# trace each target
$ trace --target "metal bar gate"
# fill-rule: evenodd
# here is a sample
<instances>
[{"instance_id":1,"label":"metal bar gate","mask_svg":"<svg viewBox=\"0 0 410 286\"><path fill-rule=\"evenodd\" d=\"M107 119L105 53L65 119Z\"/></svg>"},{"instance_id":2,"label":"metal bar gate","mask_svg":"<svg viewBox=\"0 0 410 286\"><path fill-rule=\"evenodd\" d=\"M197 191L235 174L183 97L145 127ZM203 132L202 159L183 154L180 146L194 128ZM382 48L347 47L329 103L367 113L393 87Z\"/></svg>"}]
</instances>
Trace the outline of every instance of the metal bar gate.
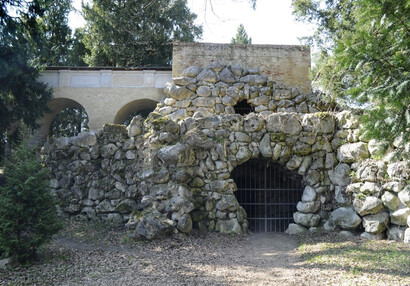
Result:
<instances>
[{"instance_id":1,"label":"metal bar gate","mask_svg":"<svg viewBox=\"0 0 410 286\"><path fill-rule=\"evenodd\" d=\"M301 198L304 186L302 176L288 170L276 163L258 159L252 159L237 167L232 171L232 176L238 188L236 195L239 204L246 210L249 227L252 232L284 232L289 224L293 222L293 213L296 212L296 205Z\"/></svg>"}]
</instances>

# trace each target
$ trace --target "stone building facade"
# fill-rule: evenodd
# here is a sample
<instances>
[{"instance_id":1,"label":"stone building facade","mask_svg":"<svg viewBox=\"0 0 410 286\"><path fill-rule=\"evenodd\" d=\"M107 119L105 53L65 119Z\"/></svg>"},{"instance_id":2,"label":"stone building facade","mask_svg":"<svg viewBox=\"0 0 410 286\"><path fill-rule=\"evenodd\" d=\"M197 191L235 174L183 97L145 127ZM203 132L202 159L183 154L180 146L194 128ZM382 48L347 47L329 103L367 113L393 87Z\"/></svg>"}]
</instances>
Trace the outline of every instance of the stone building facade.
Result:
<instances>
[{"instance_id":1,"label":"stone building facade","mask_svg":"<svg viewBox=\"0 0 410 286\"><path fill-rule=\"evenodd\" d=\"M279 163L284 168L301 175L305 186L287 232L294 233L322 227L328 230L339 230L348 233L355 231L367 238L381 238L386 236L392 239L410 241L410 164L405 155L410 146L401 144L399 139L390 147L387 156L380 157L381 142L363 140L359 133L360 123L355 115L346 111L339 111L321 102L313 93L272 81L257 68L213 63L207 66L190 66L164 88L166 95L146 120L138 116L133 119L129 126L107 125L99 133L84 133L72 138L60 138L45 146L48 166L54 171L50 186L60 202L60 214L119 224L125 223L137 236L153 239L171 233L188 233L194 228L225 233L245 233L248 229L247 213L235 197L237 186L231 175L234 168L253 158ZM244 100L253 108L253 112L243 115L235 113L235 106Z\"/></svg>"}]
</instances>

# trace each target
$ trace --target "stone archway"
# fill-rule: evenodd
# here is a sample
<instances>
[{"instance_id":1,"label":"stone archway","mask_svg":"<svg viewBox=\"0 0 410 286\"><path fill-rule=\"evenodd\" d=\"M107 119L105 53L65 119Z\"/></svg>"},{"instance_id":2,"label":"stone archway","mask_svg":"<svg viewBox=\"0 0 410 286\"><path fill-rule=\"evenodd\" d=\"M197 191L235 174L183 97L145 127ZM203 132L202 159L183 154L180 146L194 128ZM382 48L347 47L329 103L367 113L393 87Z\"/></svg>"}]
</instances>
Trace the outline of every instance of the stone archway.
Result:
<instances>
[{"instance_id":1,"label":"stone archway","mask_svg":"<svg viewBox=\"0 0 410 286\"><path fill-rule=\"evenodd\" d=\"M232 171L231 176L236 184L238 189L235 194L239 204L243 207L246 212L250 231L255 232L283 232L288 228L289 224L294 222L293 215L296 211L296 205L301 199L304 188L303 177L296 173L288 170L279 164L262 159L251 159L246 162L238 166Z\"/></svg>"},{"instance_id":2,"label":"stone archway","mask_svg":"<svg viewBox=\"0 0 410 286\"><path fill-rule=\"evenodd\" d=\"M157 101L149 99L141 99L139 100L135 100L128 103L121 108L117 113L114 119L114 123L117 124L124 124L125 121L132 115L139 111L153 111L157 105Z\"/></svg>"}]
</instances>

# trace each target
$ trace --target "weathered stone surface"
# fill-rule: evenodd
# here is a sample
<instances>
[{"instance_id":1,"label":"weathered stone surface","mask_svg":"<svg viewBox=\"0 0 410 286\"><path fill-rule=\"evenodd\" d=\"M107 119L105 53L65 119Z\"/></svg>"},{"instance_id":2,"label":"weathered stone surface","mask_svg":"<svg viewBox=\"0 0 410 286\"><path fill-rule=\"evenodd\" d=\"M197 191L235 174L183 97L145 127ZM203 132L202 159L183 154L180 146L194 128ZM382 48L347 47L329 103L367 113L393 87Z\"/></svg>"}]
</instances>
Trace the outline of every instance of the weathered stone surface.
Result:
<instances>
[{"instance_id":1,"label":"weathered stone surface","mask_svg":"<svg viewBox=\"0 0 410 286\"><path fill-rule=\"evenodd\" d=\"M352 230L357 228L360 224L362 220L361 219L354 210L350 208L342 207L337 209L330 214L329 220L335 224L343 229Z\"/></svg>"},{"instance_id":2,"label":"weathered stone surface","mask_svg":"<svg viewBox=\"0 0 410 286\"><path fill-rule=\"evenodd\" d=\"M406 226L407 224L407 220L410 215L410 208L403 208L399 209L390 214L391 222L393 224L395 224L401 226Z\"/></svg>"},{"instance_id":3,"label":"weathered stone surface","mask_svg":"<svg viewBox=\"0 0 410 286\"><path fill-rule=\"evenodd\" d=\"M167 235L171 234L174 228L174 223L172 220L168 219L161 214L157 211L153 210L154 211L147 212L139 219L133 219L137 222L133 222L131 218L128 224L128 228L136 224L135 232L137 236L145 238L149 240L156 239L167 236Z\"/></svg>"},{"instance_id":4,"label":"weathered stone surface","mask_svg":"<svg viewBox=\"0 0 410 286\"><path fill-rule=\"evenodd\" d=\"M340 162L348 163L352 163L359 160L368 158L370 154L369 153L367 148L367 144L362 142L358 142L356 143L350 143L342 145L338 150L337 157Z\"/></svg>"},{"instance_id":5,"label":"weathered stone surface","mask_svg":"<svg viewBox=\"0 0 410 286\"><path fill-rule=\"evenodd\" d=\"M229 83L234 83L236 81L236 77L234 73L228 68L224 68L220 73L220 78L222 82Z\"/></svg>"},{"instance_id":6,"label":"weathered stone surface","mask_svg":"<svg viewBox=\"0 0 410 286\"><path fill-rule=\"evenodd\" d=\"M291 223L288 227L285 232L286 233L290 235L295 235L306 232L307 230L306 228L302 226L297 224Z\"/></svg>"},{"instance_id":7,"label":"weathered stone surface","mask_svg":"<svg viewBox=\"0 0 410 286\"><path fill-rule=\"evenodd\" d=\"M314 133L314 134L333 133L335 126L335 119L329 114L331 113L315 113L313 114L306 114L303 116L302 123L303 129L306 131Z\"/></svg>"},{"instance_id":8,"label":"weathered stone surface","mask_svg":"<svg viewBox=\"0 0 410 286\"><path fill-rule=\"evenodd\" d=\"M280 132L286 134L292 135L296 135L300 133L302 129L299 116L295 113L274 113L267 118L266 125L266 129L270 132Z\"/></svg>"},{"instance_id":9,"label":"weathered stone surface","mask_svg":"<svg viewBox=\"0 0 410 286\"><path fill-rule=\"evenodd\" d=\"M404 233L405 229L400 227L395 226L391 226L388 230L387 233L387 237L389 240L402 241L404 240Z\"/></svg>"},{"instance_id":10,"label":"weathered stone surface","mask_svg":"<svg viewBox=\"0 0 410 286\"><path fill-rule=\"evenodd\" d=\"M396 194L389 192L386 191L382 196L381 199L383 203L384 206L393 211L397 209L399 205L399 200Z\"/></svg>"},{"instance_id":11,"label":"weathered stone surface","mask_svg":"<svg viewBox=\"0 0 410 286\"><path fill-rule=\"evenodd\" d=\"M304 213L315 213L319 210L320 206L320 202L316 201L312 201L310 202L298 202L297 206L296 206L298 211Z\"/></svg>"},{"instance_id":12,"label":"weathered stone surface","mask_svg":"<svg viewBox=\"0 0 410 286\"><path fill-rule=\"evenodd\" d=\"M383 184L382 188L388 191L391 191L396 193L400 192L403 188L404 187L403 183L399 182L388 182L384 184Z\"/></svg>"},{"instance_id":13,"label":"weathered stone surface","mask_svg":"<svg viewBox=\"0 0 410 286\"><path fill-rule=\"evenodd\" d=\"M366 232L363 232L360 236L361 238L369 240L381 240L385 237L384 236L382 233L374 234Z\"/></svg>"},{"instance_id":14,"label":"weathered stone surface","mask_svg":"<svg viewBox=\"0 0 410 286\"><path fill-rule=\"evenodd\" d=\"M203 81L211 83L215 83L219 81L220 79L220 78L217 73L213 70L209 69L204 69L196 77L198 81Z\"/></svg>"},{"instance_id":15,"label":"weathered stone surface","mask_svg":"<svg viewBox=\"0 0 410 286\"><path fill-rule=\"evenodd\" d=\"M81 132L76 136L72 137L70 141L71 141L73 145L80 146L93 146L97 144L97 137L95 132Z\"/></svg>"},{"instance_id":16,"label":"weathered stone surface","mask_svg":"<svg viewBox=\"0 0 410 286\"><path fill-rule=\"evenodd\" d=\"M329 178L333 184L335 184L341 186L345 186L349 185L351 180L350 176L350 172L351 170L348 164L340 164L336 166L334 170L329 170L328 172Z\"/></svg>"},{"instance_id":17,"label":"weathered stone surface","mask_svg":"<svg viewBox=\"0 0 410 286\"><path fill-rule=\"evenodd\" d=\"M307 174L305 178L307 184L311 186L313 186L320 181L320 177L321 177L319 172L315 170L310 170Z\"/></svg>"},{"instance_id":18,"label":"weathered stone surface","mask_svg":"<svg viewBox=\"0 0 410 286\"><path fill-rule=\"evenodd\" d=\"M295 170L296 169L300 166L303 160L303 158L298 156L294 155L288 162L286 165L287 169L291 170Z\"/></svg>"},{"instance_id":19,"label":"weathered stone surface","mask_svg":"<svg viewBox=\"0 0 410 286\"><path fill-rule=\"evenodd\" d=\"M187 147L180 143L175 144L177 145L167 146L166 146L162 148L158 151L158 158L162 161L167 164L176 164L179 162L182 155L185 151Z\"/></svg>"},{"instance_id":20,"label":"weathered stone surface","mask_svg":"<svg viewBox=\"0 0 410 286\"><path fill-rule=\"evenodd\" d=\"M192 220L190 215L188 214L184 214L178 221L177 227L179 231L184 232L182 233L187 233L191 232L192 228Z\"/></svg>"},{"instance_id":21,"label":"weathered stone surface","mask_svg":"<svg viewBox=\"0 0 410 286\"><path fill-rule=\"evenodd\" d=\"M191 66L182 71L182 76L190 77L195 78L203 69L201 67L195 66Z\"/></svg>"},{"instance_id":22,"label":"weathered stone surface","mask_svg":"<svg viewBox=\"0 0 410 286\"><path fill-rule=\"evenodd\" d=\"M164 92L171 97L177 100L180 100L185 99L193 95L194 93L185 87L183 86L178 86L174 84L168 83L164 89Z\"/></svg>"},{"instance_id":23,"label":"weathered stone surface","mask_svg":"<svg viewBox=\"0 0 410 286\"><path fill-rule=\"evenodd\" d=\"M223 233L229 234L231 233L236 234L240 234L242 233L242 229L237 219L235 218L233 218L229 220L218 220L216 227L217 230L218 228L220 232Z\"/></svg>"},{"instance_id":24,"label":"weathered stone surface","mask_svg":"<svg viewBox=\"0 0 410 286\"><path fill-rule=\"evenodd\" d=\"M366 182L361 186L360 191L360 192L366 195L372 195L378 197L381 191L381 187L379 184L371 182Z\"/></svg>"},{"instance_id":25,"label":"weathered stone surface","mask_svg":"<svg viewBox=\"0 0 410 286\"><path fill-rule=\"evenodd\" d=\"M115 144L111 143L107 144L102 147L100 152L102 157L105 158L109 158L113 156L116 152L118 149L118 148Z\"/></svg>"},{"instance_id":26,"label":"weathered stone surface","mask_svg":"<svg viewBox=\"0 0 410 286\"><path fill-rule=\"evenodd\" d=\"M315 214L306 214L299 212L297 212L293 214L294 221L298 224L309 227L313 227L318 225L320 222L320 216Z\"/></svg>"},{"instance_id":27,"label":"weathered stone surface","mask_svg":"<svg viewBox=\"0 0 410 286\"><path fill-rule=\"evenodd\" d=\"M190 212L194 209L194 207L193 203L188 200L187 198L180 196L176 196L171 198L168 202L165 207L166 212L178 212L184 214L186 214Z\"/></svg>"},{"instance_id":28,"label":"weathered stone surface","mask_svg":"<svg viewBox=\"0 0 410 286\"><path fill-rule=\"evenodd\" d=\"M372 196L367 196L364 200L357 198L354 199L353 204L356 211L359 215L363 216L369 214L375 214L379 212L383 209L383 205L381 200L376 197Z\"/></svg>"},{"instance_id":29,"label":"weathered stone surface","mask_svg":"<svg viewBox=\"0 0 410 286\"><path fill-rule=\"evenodd\" d=\"M404 181L410 178L410 161L400 161L398 162L389 164L387 168L387 172L389 176L392 180L403 181Z\"/></svg>"},{"instance_id":30,"label":"weathered stone surface","mask_svg":"<svg viewBox=\"0 0 410 286\"><path fill-rule=\"evenodd\" d=\"M366 232L370 233L375 234L383 232L386 228L389 222L389 214L385 212L384 212L373 215L364 216L363 219L363 228L364 226Z\"/></svg>"},{"instance_id":31,"label":"weathered stone surface","mask_svg":"<svg viewBox=\"0 0 410 286\"><path fill-rule=\"evenodd\" d=\"M269 134L265 134L261 141L260 141L259 145L259 149L263 157L268 158L272 157L272 150L271 146L270 135Z\"/></svg>"},{"instance_id":32,"label":"weathered stone surface","mask_svg":"<svg viewBox=\"0 0 410 286\"><path fill-rule=\"evenodd\" d=\"M312 187L308 186L306 186L303 192L302 199L301 197L302 202L311 202L315 201L317 195L315 191Z\"/></svg>"},{"instance_id":33,"label":"weathered stone surface","mask_svg":"<svg viewBox=\"0 0 410 286\"><path fill-rule=\"evenodd\" d=\"M223 195L221 199L216 203L216 209L222 211L232 211L237 209L238 207L239 206L235 196L233 195Z\"/></svg>"},{"instance_id":34,"label":"weathered stone surface","mask_svg":"<svg viewBox=\"0 0 410 286\"><path fill-rule=\"evenodd\" d=\"M403 190L398 193L398 197L402 203L408 207L410 207L410 185L407 185Z\"/></svg>"}]
</instances>

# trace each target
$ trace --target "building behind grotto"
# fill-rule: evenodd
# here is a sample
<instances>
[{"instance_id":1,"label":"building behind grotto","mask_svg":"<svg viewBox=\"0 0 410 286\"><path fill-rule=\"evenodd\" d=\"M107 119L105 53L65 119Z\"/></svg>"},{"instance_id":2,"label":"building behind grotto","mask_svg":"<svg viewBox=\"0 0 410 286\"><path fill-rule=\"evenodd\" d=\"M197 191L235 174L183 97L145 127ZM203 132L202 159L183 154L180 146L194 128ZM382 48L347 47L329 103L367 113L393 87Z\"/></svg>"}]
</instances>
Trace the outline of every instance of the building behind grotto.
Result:
<instances>
[{"instance_id":1,"label":"building behind grotto","mask_svg":"<svg viewBox=\"0 0 410 286\"><path fill-rule=\"evenodd\" d=\"M47 165L53 170L50 185L59 202L58 209L61 216L74 217L120 225L125 224L139 237L154 239L173 233L189 233L194 229L224 233L267 232L286 232L293 234L319 228L342 231L346 234L357 233L365 238L374 239L386 238L410 242L410 164L407 156L410 146L402 144L399 137L389 148L387 155L380 157L382 143L374 140L367 141L359 134L360 122L355 114L324 103L311 90L309 81L310 53L309 48L298 46L227 45L214 44L178 43L174 45L173 68L173 80L166 86L163 97L146 119L136 115L127 127L115 124L107 124L98 132L80 133L77 137L56 139L44 146Z\"/></svg>"}]
</instances>

